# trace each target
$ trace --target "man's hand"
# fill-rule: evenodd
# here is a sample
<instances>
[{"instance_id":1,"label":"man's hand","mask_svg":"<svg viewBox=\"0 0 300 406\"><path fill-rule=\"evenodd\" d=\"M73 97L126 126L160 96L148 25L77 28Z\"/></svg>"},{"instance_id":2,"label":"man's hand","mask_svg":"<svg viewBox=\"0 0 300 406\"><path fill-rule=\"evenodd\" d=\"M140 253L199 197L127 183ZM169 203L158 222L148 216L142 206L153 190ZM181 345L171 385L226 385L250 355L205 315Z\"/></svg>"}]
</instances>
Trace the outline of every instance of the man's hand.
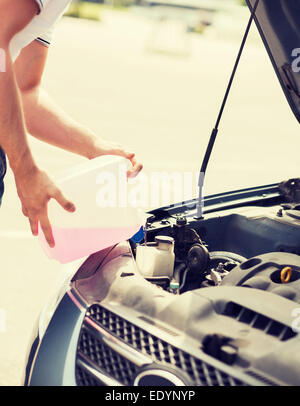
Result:
<instances>
[{"instance_id":1,"label":"man's hand","mask_svg":"<svg viewBox=\"0 0 300 406\"><path fill-rule=\"evenodd\" d=\"M36 165L30 166L22 166L22 169L14 172L18 195L21 201L23 214L28 218L33 236L38 234L38 223L40 223L41 228L50 247L54 247L55 243L53 237L51 225L48 216L47 205L50 199L53 198L66 210L70 212L74 212L75 208L74 204L66 199L61 192L55 185L45 172L41 171Z\"/></svg>"},{"instance_id":2,"label":"man's hand","mask_svg":"<svg viewBox=\"0 0 300 406\"><path fill-rule=\"evenodd\" d=\"M97 139L95 142L95 145L91 154L90 159L103 155L115 155L123 157L129 160L132 166L127 172L127 178L133 178L137 176L139 172L143 169L143 165L139 162L137 160L134 152L129 151L121 145L116 143L101 139Z\"/></svg>"}]
</instances>

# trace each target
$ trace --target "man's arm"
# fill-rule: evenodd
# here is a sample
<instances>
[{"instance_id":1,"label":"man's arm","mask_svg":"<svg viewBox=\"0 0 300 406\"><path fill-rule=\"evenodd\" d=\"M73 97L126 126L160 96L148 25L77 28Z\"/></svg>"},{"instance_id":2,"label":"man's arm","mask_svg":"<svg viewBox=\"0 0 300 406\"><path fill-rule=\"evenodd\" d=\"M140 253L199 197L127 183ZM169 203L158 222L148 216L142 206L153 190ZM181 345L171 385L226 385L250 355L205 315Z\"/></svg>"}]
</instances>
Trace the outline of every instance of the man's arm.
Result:
<instances>
[{"instance_id":1,"label":"man's arm","mask_svg":"<svg viewBox=\"0 0 300 406\"><path fill-rule=\"evenodd\" d=\"M37 3L33 0L0 0L0 46L4 51L6 55L6 71L0 74L0 144L6 153L15 178L18 194L21 201L23 213L28 217L34 235L38 234L38 222L40 222L41 227L50 246L54 246L54 243L50 224L47 212L47 204L50 199L55 198L67 211L74 211L75 207L72 203L67 201L46 174L39 169L36 164L29 148L26 136L26 128L22 108L21 100L13 66L9 51L10 42L14 35L23 29L34 17L38 11Z\"/></svg>"},{"instance_id":2,"label":"man's arm","mask_svg":"<svg viewBox=\"0 0 300 406\"><path fill-rule=\"evenodd\" d=\"M22 97L26 123L29 133L35 137L45 142L91 159L101 155L117 155L122 156L130 160L132 164L128 174L130 176L134 176L142 169L142 165L136 161L135 154L127 150L120 145L96 136L92 131L76 122L59 107L48 95L41 87L41 82L44 68L47 57L48 48L44 46L38 41L34 41L21 52L21 53L15 64L15 68L18 84Z\"/></svg>"}]
</instances>

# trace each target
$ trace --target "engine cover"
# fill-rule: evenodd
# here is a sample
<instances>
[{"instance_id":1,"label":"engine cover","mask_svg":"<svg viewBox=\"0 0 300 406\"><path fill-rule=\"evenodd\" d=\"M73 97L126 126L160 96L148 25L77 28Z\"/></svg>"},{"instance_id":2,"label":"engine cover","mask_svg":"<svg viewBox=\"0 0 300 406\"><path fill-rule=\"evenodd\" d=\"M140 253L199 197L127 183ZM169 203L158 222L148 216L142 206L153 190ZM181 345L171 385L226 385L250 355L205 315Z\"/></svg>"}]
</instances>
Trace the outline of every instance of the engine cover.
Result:
<instances>
[{"instance_id":1,"label":"engine cover","mask_svg":"<svg viewBox=\"0 0 300 406\"><path fill-rule=\"evenodd\" d=\"M268 291L279 295L298 303L300 303L300 257L294 254L277 252L260 255L250 259L235 267L222 281L222 285L227 286L243 286Z\"/></svg>"}]
</instances>

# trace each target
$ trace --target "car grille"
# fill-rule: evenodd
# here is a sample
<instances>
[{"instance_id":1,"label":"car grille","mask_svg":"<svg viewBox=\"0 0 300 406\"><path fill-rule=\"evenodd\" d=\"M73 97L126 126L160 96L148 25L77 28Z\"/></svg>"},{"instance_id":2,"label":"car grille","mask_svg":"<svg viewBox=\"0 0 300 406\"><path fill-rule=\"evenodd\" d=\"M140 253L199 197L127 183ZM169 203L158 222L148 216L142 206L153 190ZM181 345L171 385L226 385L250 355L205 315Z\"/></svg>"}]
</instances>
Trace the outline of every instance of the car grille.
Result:
<instances>
[{"instance_id":1,"label":"car grille","mask_svg":"<svg viewBox=\"0 0 300 406\"><path fill-rule=\"evenodd\" d=\"M150 361L165 365L176 367L186 373L196 385L203 386L244 386L246 383L228 374L184 351L176 347L112 312L97 304L94 304L89 308L88 317L99 326L121 341L140 353L149 357ZM139 368L136 364L105 344L101 338L99 333L89 325L84 323L79 340L77 358L83 357L96 369L113 378L121 384L126 385L132 385L134 377ZM89 373L82 368L77 361L76 372L77 385L82 386L87 386L101 384Z\"/></svg>"},{"instance_id":2,"label":"car grille","mask_svg":"<svg viewBox=\"0 0 300 406\"><path fill-rule=\"evenodd\" d=\"M83 327L80 338L78 350L79 354L90 361L92 365L96 366L102 371L106 372L110 376L125 385L130 385L134 376L137 371L138 367L119 354L104 343L102 342L100 338L96 337L97 332L92 331L90 328ZM80 373L79 374L79 380L77 383L83 382L85 386L91 386L85 384L86 382L84 375L81 380ZM84 370L80 366L79 370Z\"/></svg>"},{"instance_id":3,"label":"car grille","mask_svg":"<svg viewBox=\"0 0 300 406\"><path fill-rule=\"evenodd\" d=\"M78 365L77 364L76 371L76 375L77 385L80 386L103 386L103 384L98 380L94 378L91 374L84 370L84 368L83 368Z\"/></svg>"}]
</instances>

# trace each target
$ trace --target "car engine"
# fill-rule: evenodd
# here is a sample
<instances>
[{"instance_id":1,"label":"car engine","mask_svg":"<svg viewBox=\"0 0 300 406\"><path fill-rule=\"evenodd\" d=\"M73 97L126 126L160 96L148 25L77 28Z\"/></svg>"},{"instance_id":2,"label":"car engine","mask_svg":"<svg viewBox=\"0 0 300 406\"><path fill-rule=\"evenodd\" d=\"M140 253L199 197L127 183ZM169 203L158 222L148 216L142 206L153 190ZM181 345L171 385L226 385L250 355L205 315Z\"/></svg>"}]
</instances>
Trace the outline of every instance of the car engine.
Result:
<instances>
[{"instance_id":1,"label":"car engine","mask_svg":"<svg viewBox=\"0 0 300 406\"><path fill-rule=\"evenodd\" d=\"M160 286L172 293L179 294L195 289L216 286L245 286L268 291L300 303L300 204L292 203L287 203L277 207L263 208L250 207L246 209L246 213L229 213L222 216L205 219L199 221L189 220L186 216L182 215L158 222L148 222L149 229L145 232L145 243L132 248L136 256L138 268L142 275L149 281ZM163 255L167 264L171 264L172 271L167 269L159 262ZM148 251L147 262L141 254L141 250ZM143 263L147 263L147 271L143 267Z\"/></svg>"}]
</instances>

